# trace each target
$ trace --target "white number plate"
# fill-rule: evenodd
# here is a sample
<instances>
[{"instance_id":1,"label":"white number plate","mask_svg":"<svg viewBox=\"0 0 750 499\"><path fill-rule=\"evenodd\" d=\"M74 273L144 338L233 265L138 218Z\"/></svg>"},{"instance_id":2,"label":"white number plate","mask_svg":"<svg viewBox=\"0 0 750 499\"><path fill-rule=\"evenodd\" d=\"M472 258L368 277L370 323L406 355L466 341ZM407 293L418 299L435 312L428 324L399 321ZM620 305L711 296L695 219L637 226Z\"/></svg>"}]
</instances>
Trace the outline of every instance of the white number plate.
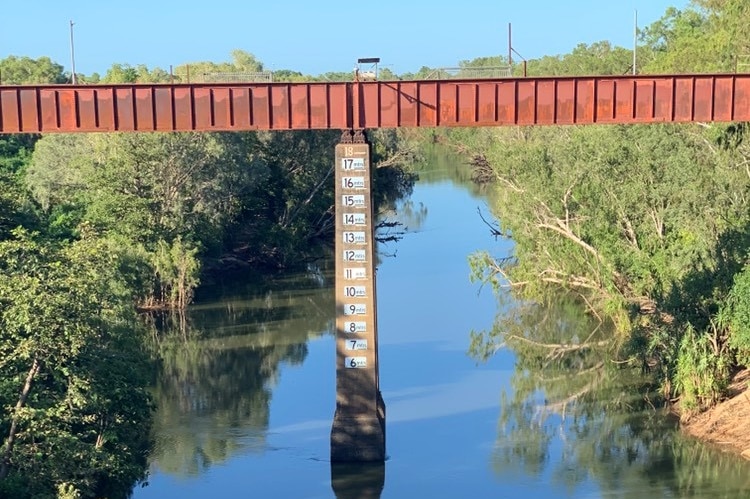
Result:
<instances>
[{"instance_id":1,"label":"white number plate","mask_svg":"<svg viewBox=\"0 0 750 499\"><path fill-rule=\"evenodd\" d=\"M348 261L363 262L366 258L366 254L365 250L343 250L343 260Z\"/></svg>"},{"instance_id":2,"label":"white number plate","mask_svg":"<svg viewBox=\"0 0 750 499\"><path fill-rule=\"evenodd\" d=\"M350 177L342 177L342 187L346 189L365 189L365 177L360 176L354 177Z\"/></svg>"},{"instance_id":3,"label":"white number plate","mask_svg":"<svg viewBox=\"0 0 750 499\"><path fill-rule=\"evenodd\" d=\"M346 207L365 207L365 195L342 195L342 205Z\"/></svg>"},{"instance_id":4,"label":"white number plate","mask_svg":"<svg viewBox=\"0 0 750 499\"><path fill-rule=\"evenodd\" d=\"M367 361L366 357L345 357L345 368L367 368Z\"/></svg>"},{"instance_id":5,"label":"white number plate","mask_svg":"<svg viewBox=\"0 0 750 499\"><path fill-rule=\"evenodd\" d=\"M365 304L344 304L344 316L359 315L364 315L367 313Z\"/></svg>"},{"instance_id":6,"label":"white number plate","mask_svg":"<svg viewBox=\"0 0 750 499\"><path fill-rule=\"evenodd\" d=\"M343 221L344 225L366 225L366 217L364 213L343 213Z\"/></svg>"},{"instance_id":7,"label":"white number plate","mask_svg":"<svg viewBox=\"0 0 750 499\"><path fill-rule=\"evenodd\" d=\"M351 232L347 231L343 233L343 242L349 244L365 244L366 242L365 235L365 231L357 231Z\"/></svg>"},{"instance_id":8,"label":"white number plate","mask_svg":"<svg viewBox=\"0 0 750 499\"><path fill-rule=\"evenodd\" d=\"M346 171L355 170L364 170L365 167L364 158L342 158L342 170Z\"/></svg>"},{"instance_id":9,"label":"white number plate","mask_svg":"<svg viewBox=\"0 0 750 499\"><path fill-rule=\"evenodd\" d=\"M366 322L348 321L344 323L344 333L359 333L366 332Z\"/></svg>"},{"instance_id":10,"label":"white number plate","mask_svg":"<svg viewBox=\"0 0 750 499\"><path fill-rule=\"evenodd\" d=\"M360 298L366 296L366 290L365 286L344 286L344 295L347 297L356 297Z\"/></svg>"},{"instance_id":11,"label":"white number plate","mask_svg":"<svg viewBox=\"0 0 750 499\"><path fill-rule=\"evenodd\" d=\"M345 340L345 350L367 350L367 340L363 339L351 339L349 340Z\"/></svg>"},{"instance_id":12,"label":"white number plate","mask_svg":"<svg viewBox=\"0 0 750 499\"><path fill-rule=\"evenodd\" d=\"M365 279L367 278L366 269L357 267L355 268L344 268L344 278L348 280L354 280Z\"/></svg>"}]
</instances>

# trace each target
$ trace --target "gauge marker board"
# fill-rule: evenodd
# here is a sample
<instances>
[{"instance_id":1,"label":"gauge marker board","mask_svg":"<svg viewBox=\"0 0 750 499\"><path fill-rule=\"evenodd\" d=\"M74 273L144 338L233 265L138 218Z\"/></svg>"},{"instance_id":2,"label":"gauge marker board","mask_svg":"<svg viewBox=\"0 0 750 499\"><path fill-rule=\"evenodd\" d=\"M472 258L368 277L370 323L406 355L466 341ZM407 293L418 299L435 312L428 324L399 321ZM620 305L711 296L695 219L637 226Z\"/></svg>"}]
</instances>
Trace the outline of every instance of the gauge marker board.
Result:
<instances>
[{"instance_id":1,"label":"gauge marker board","mask_svg":"<svg viewBox=\"0 0 750 499\"><path fill-rule=\"evenodd\" d=\"M361 385L377 386L377 354L376 307L374 273L374 226L371 187L372 174L370 160L370 145L365 143L337 144L335 158L335 207L336 233L335 237L336 277L336 301L337 389ZM340 394L339 400L352 399L351 394Z\"/></svg>"},{"instance_id":2,"label":"gauge marker board","mask_svg":"<svg viewBox=\"0 0 750 499\"><path fill-rule=\"evenodd\" d=\"M331 434L331 462L385 461L385 406L379 388L377 324L374 223L371 186L372 182L371 154L370 145L364 142L352 143L339 143L335 149L335 217L335 262L336 408Z\"/></svg>"}]
</instances>

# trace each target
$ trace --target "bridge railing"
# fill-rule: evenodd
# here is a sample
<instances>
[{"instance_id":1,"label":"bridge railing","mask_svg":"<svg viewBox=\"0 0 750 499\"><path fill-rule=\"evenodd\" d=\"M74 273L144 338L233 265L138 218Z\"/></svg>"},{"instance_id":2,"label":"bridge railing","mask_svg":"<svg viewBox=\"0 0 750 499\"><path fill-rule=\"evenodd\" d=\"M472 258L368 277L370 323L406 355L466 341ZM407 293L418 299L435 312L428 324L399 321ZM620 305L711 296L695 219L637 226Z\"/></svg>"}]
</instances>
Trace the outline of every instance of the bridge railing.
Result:
<instances>
[{"instance_id":1,"label":"bridge railing","mask_svg":"<svg viewBox=\"0 0 750 499\"><path fill-rule=\"evenodd\" d=\"M259 72L179 72L174 74L175 82L186 83L273 83L273 71L261 71Z\"/></svg>"},{"instance_id":2,"label":"bridge railing","mask_svg":"<svg viewBox=\"0 0 750 499\"><path fill-rule=\"evenodd\" d=\"M511 66L495 66L493 67L484 67L478 68L468 67L455 67L437 68L427 75L424 79L431 80L462 79L485 79L506 78L512 76L512 70Z\"/></svg>"}]
</instances>

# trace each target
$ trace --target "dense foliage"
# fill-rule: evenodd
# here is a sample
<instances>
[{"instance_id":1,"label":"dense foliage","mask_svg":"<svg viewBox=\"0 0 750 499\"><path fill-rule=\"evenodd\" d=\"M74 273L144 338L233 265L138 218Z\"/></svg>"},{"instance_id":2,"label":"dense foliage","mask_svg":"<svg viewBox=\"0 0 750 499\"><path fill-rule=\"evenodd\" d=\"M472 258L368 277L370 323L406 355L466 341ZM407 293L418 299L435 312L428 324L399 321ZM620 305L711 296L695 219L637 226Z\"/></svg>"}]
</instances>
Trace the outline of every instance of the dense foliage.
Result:
<instances>
[{"instance_id":1,"label":"dense foliage","mask_svg":"<svg viewBox=\"0 0 750 499\"><path fill-rule=\"evenodd\" d=\"M0 348L2 355L0 366L0 404L9 409L0 421L4 444L0 458L0 494L4 497L49 497L56 488L87 497L125 497L132 483L144 477L151 403L146 390L149 372L130 289L128 256L114 245L87 232L72 244L56 245L18 229L0 245L0 267L3 277L0 283Z\"/></svg>"},{"instance_id":2,"label":"dense foliage","mask_svg":"<svg viewBox=\"0 0 750 499\"><path fill-rule=\"evenodd\" d=\"M292 265L303 257L313 238L330 235L330 216L326 216L332 203L332 192L320 188L330 176L331 165L323 151L336 142L335 134L291 133L186 134L145 134L51 135L38 141L25 182L49 221L49 231L56 237L76 237L79 224L86 222L109 237L117 239L141 257L143 273L139 290L142 306L186 306L199 280L202 262L209 262L215 267L219 261L280 267ZM284 154L290 150L297 150L299 155Z\"/></svg>"},{"instance_id":3,"label":"dense foliage","mask_svg":"<svg viewBox=\"0 0 750 499\"><path fill-rule=\"evenodd\" d=\"M0 138L0 339L0 393L2 446L0 450L0 497L126 497L134 483L145 479L149 429L153 423L152 402L145 389L158 365L165 381L153 391L161 403L171 405L186 381L199 378L207 383L204 393L222 397L199 375L181 363L191 348L181 335L161 337L160 349L144 338L144 315L136 315L137 309L186 309L198 285L245 268L266 271L305 267L333 242L333 154L339 131L313 132L93 134L7 136ZM414 179L399 166L407 156L393 132L377 132L375 149L377 202L385 206L410 189ZM46 58L37 59L10 57L0 61L2 84L59 83L70 80L61 67ZM76 75L84 82L162 82L180 78L160 69L114 64L105 75ZM255 362L236 361L250 381L272 372L280 362L304 358L304 340L297 346L261 353ZM247 52L234 51L231 63L191 63L192 74L250 73L262 70L262 64ZM261 386L231 410L262 419L267 390ZM200 370L222 368L234 360L199 351ZM324 79L352 77L328 74Z\"/></svg>"},{"instance_id":4,"label":"dense foliage","mask_svg":"<svg viewBox=\"0 0 750 499\"><path fill-rule=\"evenodd\" d=\"M684 414L707 407L721 399L732 371L748 363L750 344L746 267L750 242L750 175L747 168L750 157L745 124L673 125L535 128L453 131L445 139L473 156L477 179L492 182L498 199L493 208L498 220L497 234L512 237L516 244L513 255L476 254L471 260L475 278L491 282L499 292L506 289L523 303L545 302L565 289L594 317L614 321L605 341L616 358L655 373L667 400L679 398ZM731 70L748 48L744 34L750 14L745 1L698 2L695 9L669 9L662 19L642 31L639 59L644 73ZM572 53L528 62L530 74L627 73L628 51L599 43L577 47ZM491 351L495 343L517 345L519 340L500 325L492 331L474 338L479 351ZM584 334L577 341L595 341Z\"/></svg>"}]
</instances>

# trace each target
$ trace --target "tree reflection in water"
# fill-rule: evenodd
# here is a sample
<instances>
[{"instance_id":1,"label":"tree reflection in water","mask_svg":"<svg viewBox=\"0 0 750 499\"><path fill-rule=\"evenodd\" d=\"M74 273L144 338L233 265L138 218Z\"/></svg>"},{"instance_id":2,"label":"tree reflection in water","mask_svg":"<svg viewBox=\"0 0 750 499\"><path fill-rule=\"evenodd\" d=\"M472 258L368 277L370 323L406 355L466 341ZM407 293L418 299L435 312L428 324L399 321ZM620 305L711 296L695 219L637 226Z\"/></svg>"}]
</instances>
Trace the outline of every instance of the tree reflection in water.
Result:
<instances>
[{"instance_id":1,"label":"tree reflection in water","mask_svg":"<svg viewBox=\"0 0 750 499\"><path fill-rule=\"evenodd\" d=\"M240 290L237 286L215 287L184 315L161 315L152 317L153 351L160 367L152 389L157 409L154 422L155 445L150 457L152 465L163 472L180 476L195 475L240 453L264 451L269 418L269 402L282 363L301 364L307 356L307 339L332 332L334 304L331 262L323 262L320 267L310 267L308 272L268 281L249 278Z\"/></svg>"},{"instance_id":2,"label":"tree reflection in water","mask_svg":"<svg viewBox=\"0 0 750 499\"><path fill-rule=\"evenodd\" d=\"M501 347L514 351L516 362L510 392L502 394L497 440L492 457L492 465L499 475L513 475L521 472L534 479L550 473L555 482L572 493L580 487L596 485L605 497L681 497L698 496L736 498L737 491L750 487L746 463L735 456L723 454L700 443L681 436L677 431L677 422L654 396L656 388L642 371L616 358L614 333L605 324L586 314L572 296L558 295L537 303L521 302L503 304L492 331L472 334L471 354L485 360Z\"/></svg>"}]
</instances>

